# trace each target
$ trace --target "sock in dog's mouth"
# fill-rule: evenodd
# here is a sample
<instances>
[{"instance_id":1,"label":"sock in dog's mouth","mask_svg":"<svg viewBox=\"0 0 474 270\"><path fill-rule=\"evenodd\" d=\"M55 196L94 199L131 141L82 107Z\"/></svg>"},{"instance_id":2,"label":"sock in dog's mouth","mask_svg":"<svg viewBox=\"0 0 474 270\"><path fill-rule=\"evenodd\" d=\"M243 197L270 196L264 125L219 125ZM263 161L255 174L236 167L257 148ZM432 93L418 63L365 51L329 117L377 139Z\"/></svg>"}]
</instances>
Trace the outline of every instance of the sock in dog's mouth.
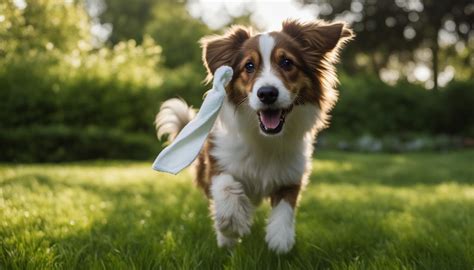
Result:
<instances>
[{"instance_id":1,"label":"sock in dog's mouth","mask_svg":"<svg viewBox=\"0 0 474 270\"><path fill-rule=\"evenodd\" d=\"M284 125L287 114L291 111L292 107L285 109L267 109L257 112L260 124L260 129L266 134L276 134L280 133Z\"/></svg>"}]
</instances>

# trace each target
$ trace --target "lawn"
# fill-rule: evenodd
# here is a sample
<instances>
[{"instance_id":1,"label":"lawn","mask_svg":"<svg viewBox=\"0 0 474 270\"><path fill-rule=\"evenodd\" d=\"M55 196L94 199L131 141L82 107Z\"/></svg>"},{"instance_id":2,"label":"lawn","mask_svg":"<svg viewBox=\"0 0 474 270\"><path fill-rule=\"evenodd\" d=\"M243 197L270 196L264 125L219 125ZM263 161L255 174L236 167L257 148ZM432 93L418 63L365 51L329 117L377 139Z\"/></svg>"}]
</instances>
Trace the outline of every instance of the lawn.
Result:
<instances>
[{"instance_id":1,"label":"lawn","mask_svg":"<svg viewBox=\"0 0 474 270\"><path fill-rule=\"evenodd\" d=\"M0 269L100 268L115 269L147 268L164 269L287 269L312 269L317 268L350 269L474 269L474 150L448 153L384 154L361 154L334 152L317 153L310 183L303 195L297 215L297 243L289 255L277 256L268 250L264 241L265 221L269 211L268 201L261 206L257 212L251 232L233 252L217 248L205 197L192 185L192 173L188 171L176 177L155 172L150 169L151 162L126 162L106 161L39 165L0 165Z\"/></svg>"}]
</instances>

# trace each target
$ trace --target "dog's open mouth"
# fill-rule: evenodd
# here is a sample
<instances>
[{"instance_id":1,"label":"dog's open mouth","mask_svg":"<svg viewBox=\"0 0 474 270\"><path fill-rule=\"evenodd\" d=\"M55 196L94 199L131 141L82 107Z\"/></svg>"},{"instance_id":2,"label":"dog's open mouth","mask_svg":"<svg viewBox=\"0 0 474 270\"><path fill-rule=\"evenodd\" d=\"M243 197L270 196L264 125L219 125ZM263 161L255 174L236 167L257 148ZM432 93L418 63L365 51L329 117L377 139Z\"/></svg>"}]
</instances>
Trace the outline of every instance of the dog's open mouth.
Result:
<instances>
[{"instance_id":1,"label":"dog's open mouth","mask_svg":"<svg viewBox=\"0 0 474 270\"><path fill-rule=\"evenodd\" d=\"M286 116L291 111L292 107L285 109L268 109L262 110L257 113L258 115L261 130L266 134L278 134L282 129L284 125Z\"/></svg>"}]
</instances>

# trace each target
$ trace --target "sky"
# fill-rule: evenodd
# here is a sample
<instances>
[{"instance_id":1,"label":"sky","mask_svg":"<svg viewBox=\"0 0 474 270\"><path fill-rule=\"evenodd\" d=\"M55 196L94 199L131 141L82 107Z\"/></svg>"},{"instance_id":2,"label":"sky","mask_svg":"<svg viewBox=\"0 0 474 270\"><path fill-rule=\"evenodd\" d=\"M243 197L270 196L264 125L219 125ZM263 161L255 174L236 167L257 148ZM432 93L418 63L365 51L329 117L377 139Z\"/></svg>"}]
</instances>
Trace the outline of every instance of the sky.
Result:
<instances>
[{"instance_id":1,"label":"sky","mask_svg":"<svg viewBox=\"0 0 474 270\"><path fill-rule=\"evenodd\" d=\"M248 11L252 11L251 18L252 22L261 30L266 31L277 30L281 28L281 22L288 18L296 18L304 20L311 20L316 18L319 13L319 9L315 5L311 5L303 7L298 3L292 0L256 0L252 1L244 0L219 1L213 0L193 0L188 5L188 10L192 16L201 19L212 28L217 29L225 25L231 21L231 17L237 17L243 15Z\"/></svg>"}]
</instances>

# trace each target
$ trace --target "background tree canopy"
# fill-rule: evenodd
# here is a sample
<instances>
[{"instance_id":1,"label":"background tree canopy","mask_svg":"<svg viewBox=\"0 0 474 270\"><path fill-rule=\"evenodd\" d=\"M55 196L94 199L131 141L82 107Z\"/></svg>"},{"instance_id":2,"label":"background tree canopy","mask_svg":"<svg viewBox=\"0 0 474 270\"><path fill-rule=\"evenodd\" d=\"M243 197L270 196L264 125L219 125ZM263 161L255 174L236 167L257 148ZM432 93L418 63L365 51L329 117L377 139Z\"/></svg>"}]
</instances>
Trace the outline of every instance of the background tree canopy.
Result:
<instances>
[{"instance_id":1,"label":"background tree canopy","mask_svg":"<svg viewBox=\"0 0 474 270\"><path fill-rule=\"evenodd\" d=\"M342 18L352 22L354 29L357 33L357 38L346 55L350 54L354 57L346 57L344 64L352 66L353 72L359 66L356 62L357 55L362 53L369 57L368 65L364 66L375 73L389 64L390 56L396 56L403 65L416 58L417 49L429 49L431 53L431 68L433 72L432 87L436 90L438 86L438 71L457 61L458 77L462 79L472 78L473 72L472 68L473 60L471 56L473 47L472 28L474 21L474 6L470 0L450 1L418 0L384 0L380 1L370 0L366 1L358 0L340 0L336 1L318 0L317 4L324 7L321 17L325 19ZM457 44L459 53L455 53L446 46L441 50L439 46L440 42ZM304 4L314 4L315 1L303 1ZM351 63L350 59L355 59Z\"/></svg>"},{"instance_id":2,"label":"background tree canopy","mask_svg":"<svg viewBox=\"0 0 474 270\"><path fill-rule=\"evenodd\" d=\"M221 32L223 27L234 22L252 24L259 20L251 8L237 15L219 9L219 17L229 17L220 29L211 29L202 17L190 14L190 5L200 3L195 1L113 0L8 0L0 2L0 100L0 160L13 161L58 161L97 158L145 159L153 157L160 147L154 135L153 120L161 101L171 97L180 96L197 108L207 87L202 82L205 77L198 40L204 35ZM474 136L474 115L471 107L474 103L473 60L472 54L474 46L473 29L474 4L467 0L446 2L403 0L366 1L352 0L299 2L303 7L315 9L321 19L343 19L352 24L358 37L344 52L339 70L341 77L341 98L335 109L332 127L322 135L330 142L333 137L338 145L342 138L356 138L365 135L381 138L397 136L398 142L420 137L448 136L463 144ZM395 152L401 148L391 147ZM438 93L429 89L439 89Z\"/></svg>"}]
</instances>

